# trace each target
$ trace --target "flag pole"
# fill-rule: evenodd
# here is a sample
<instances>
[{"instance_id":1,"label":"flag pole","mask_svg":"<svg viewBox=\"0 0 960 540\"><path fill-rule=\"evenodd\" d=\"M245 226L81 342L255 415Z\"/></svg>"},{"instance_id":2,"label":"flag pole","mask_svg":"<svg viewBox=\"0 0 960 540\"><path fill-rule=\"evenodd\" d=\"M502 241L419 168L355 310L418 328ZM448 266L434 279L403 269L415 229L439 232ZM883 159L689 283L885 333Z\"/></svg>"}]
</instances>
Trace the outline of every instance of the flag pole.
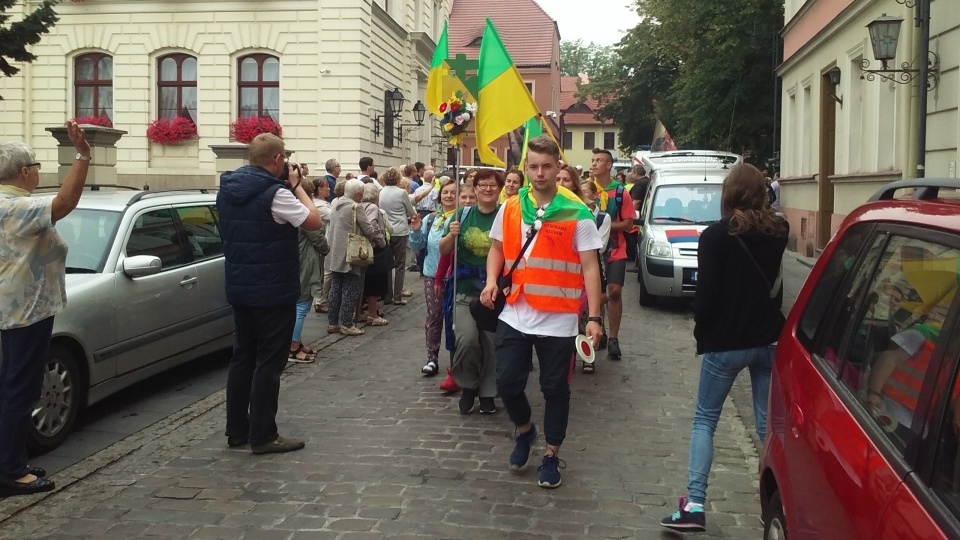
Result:
<instances>
[{"instance_id":1,"label":"flag pole","mask_svg":"<svg viewBox=\"0 0 960 540\"><path fill-rule=\"evenodd\" d=\"M453 217L456 221L457 217L457 210L459 206L460 178L459 172L460 166L460 148L459 142L451 148L454 152L453 164L455 188L455 207ZM459 234L454 243L453 254L452 276L453 298L453 309L456 310L457 278L458 250L459 238ZM456 333L455 317L450 325Z\"/></svg>"},{"instance_id":2,"label":"flag pole","mask_svg":"<svg viewBox=\"0 0 960 540\"><path fill-rule=\"evenodd\" d=\"M543 114L538 111L538 117L545 128L547 133L550 137L557 145L559 149L561 160L567 165L571 165L571 163L567 161L562 149L562 145L552 131L548 122L544 118Z\"/></svg>"}]
</instances>

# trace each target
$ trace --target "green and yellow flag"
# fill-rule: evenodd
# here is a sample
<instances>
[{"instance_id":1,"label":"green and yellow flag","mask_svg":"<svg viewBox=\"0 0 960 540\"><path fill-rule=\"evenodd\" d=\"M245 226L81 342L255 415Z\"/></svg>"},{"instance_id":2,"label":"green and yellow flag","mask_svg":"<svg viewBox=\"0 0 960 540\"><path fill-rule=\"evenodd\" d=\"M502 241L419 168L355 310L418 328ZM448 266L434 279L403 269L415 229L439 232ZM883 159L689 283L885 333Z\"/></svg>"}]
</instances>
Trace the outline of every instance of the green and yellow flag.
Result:
<instances>
[{"instance_id":1,"label":"green and yellow flag","mask_svg":"<svg viewBox=\"0 0 960 540\"><path fill-rule=\"evenodd\" d=\"M441 104L448 99L458 91L463 92L463 101L469 101L473 99L461 80L452 73L447 60L449 55L447 22L445 22L444 28L437 44L431 64L426 93L426 105L429 112L442 117L443 113L439 109Z\"/></svg>"},{"instance_id":2,"label":"green and yellow flag","mask_svg":"<svg viewBox=\"0 0 960 540\"><path fill-rule=\"evenodd\" d=\"M479 89L477 97L476 138L480 160L485 163L504 167L504 163L488 146L503 135L517 128L533 117L539 117L539 111L519 72L510 57L491 20L487 17L486 26L480 48L478 73Z\"/></svg>"},{"instance_id":3,"label":"green and yellow flag","mask_svg":"<svg viewBox=\"0 0 960 540\"><path fill-rule=\"evenodd\" d=\"M530 140L543 134L543 126L542 121L538 116L530 119L526 122L524 133L524 138L520 162L520 167L525 169L525 161L528 148L528 144Z\"/></svg>"}]
</instances>

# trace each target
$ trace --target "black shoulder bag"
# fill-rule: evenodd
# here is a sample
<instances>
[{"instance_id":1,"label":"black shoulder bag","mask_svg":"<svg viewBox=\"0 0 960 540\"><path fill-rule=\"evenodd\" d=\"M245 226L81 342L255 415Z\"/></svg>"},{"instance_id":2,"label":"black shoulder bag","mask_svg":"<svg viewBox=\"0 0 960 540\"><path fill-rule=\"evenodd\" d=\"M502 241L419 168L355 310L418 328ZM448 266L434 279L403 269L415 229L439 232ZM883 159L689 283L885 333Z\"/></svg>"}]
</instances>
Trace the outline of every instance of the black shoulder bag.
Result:
<instances>
[{"instance_id":1,"label":"black shoulder bag","mask_svg":"<svg viewBox=\"0 0 960 540\"><path fill-rule=\"evenodd\" d=\"M506 301L506 297L504 290L512 287L512 274L517 268L525 252L532 242L538 231L536 227L531 226L527 239L508 273L498 278L498 285L497 294L494 303L494 308L488 308L480 302L479 298L476 298L471 301L469 306L471 314L477 323L478 328L485 331L494 332L496 331L499 316L504 308Z\"/></svg>"}]
</instances>

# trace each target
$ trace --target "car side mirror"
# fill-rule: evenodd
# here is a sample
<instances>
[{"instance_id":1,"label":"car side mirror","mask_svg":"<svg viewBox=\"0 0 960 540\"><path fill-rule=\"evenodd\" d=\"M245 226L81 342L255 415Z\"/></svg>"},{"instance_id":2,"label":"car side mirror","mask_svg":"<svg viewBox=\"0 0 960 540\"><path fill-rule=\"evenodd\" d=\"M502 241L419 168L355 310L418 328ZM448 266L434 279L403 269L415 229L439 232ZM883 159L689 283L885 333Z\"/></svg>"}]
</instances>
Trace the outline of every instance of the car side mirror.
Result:
<instances>
[{"instance_id":1,"label":"car side mirror","mask_svg":"<svg viewBox=\"0 0 960 540\"><path fill-rule=\"evenodd\" d=\"M122 264L124 273L131 278L147 276L156 274L160 272L162 268L162 264L160 258L156 256L144 255L125 257Z\"/></svg>"}]
</instances>

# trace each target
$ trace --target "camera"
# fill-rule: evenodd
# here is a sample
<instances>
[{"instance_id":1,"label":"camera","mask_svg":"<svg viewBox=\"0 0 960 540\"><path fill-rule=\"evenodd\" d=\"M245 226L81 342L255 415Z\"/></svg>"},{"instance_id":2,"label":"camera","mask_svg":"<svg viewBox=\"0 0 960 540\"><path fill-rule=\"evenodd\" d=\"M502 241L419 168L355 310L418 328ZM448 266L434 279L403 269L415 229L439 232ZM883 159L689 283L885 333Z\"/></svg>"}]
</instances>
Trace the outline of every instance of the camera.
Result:
<instances>
[{"instance_id":1,"label":"camera","mask_svg":"<svg viewBox=\"0 0 960 540\"><path fill-rule=\"evenodd\" d=\"M285 162L284 167L280 174L279 179L288 185L288 187L293 187L289 183L289 171L291 167L296 170L299 175L300 169L299 164L295 163Z\"/></svg>"}]
</instances>

